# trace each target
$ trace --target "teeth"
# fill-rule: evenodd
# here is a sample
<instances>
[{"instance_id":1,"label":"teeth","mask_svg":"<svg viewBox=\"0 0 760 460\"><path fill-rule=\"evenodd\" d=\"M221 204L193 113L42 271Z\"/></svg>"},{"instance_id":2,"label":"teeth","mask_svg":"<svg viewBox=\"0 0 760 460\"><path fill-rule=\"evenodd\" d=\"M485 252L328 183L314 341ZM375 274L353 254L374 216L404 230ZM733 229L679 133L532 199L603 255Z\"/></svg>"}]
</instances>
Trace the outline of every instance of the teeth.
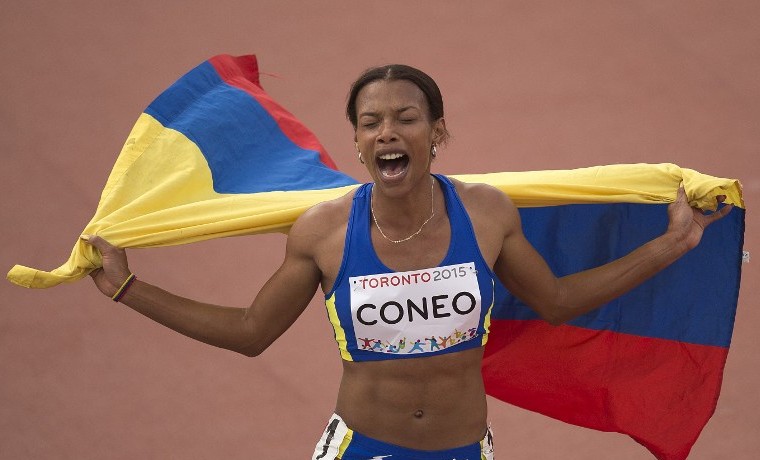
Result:
<instances>
[{"instance_id":1,"label":"teeth","mask_svg":"<svg viewBox=\"0 0 760 460\"><path fill-rule=\"evenodd\" d=\"M405 155L398 153L387 153L389 154L384 154L379 156L380 159L385 160L394 160L402 157Z\"/></svg>"}]
</instances>

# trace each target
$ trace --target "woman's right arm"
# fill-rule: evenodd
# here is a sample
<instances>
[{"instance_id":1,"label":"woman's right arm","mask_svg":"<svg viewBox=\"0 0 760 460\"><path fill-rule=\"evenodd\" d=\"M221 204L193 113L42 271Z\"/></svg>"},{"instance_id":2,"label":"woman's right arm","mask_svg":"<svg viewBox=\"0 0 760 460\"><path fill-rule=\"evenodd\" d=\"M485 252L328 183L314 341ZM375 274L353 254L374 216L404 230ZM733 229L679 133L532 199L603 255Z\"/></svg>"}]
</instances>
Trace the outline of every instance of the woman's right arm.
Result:
<instances>
[{"instance_id":1,"label":"woman's right arm","mask_svg":"<svg viewBox=\"0 0 760 460\"><path fill-rule=\"evenodd\" d=\"M314 295L321 279L321 274L312 254L314 236L311 232L300 230L308 226L297 223L290 229L284 262L262 288L249 308L224 307L200 302L178 296L140 280L135 280L119 301L153 320L189 337L211 345L232 350L250 356L255 356L261 353L292 324L304 310ZM125 251L110 244L98 236L82 237L101 252L104 266L90 274L98 288L104 295L113 296L130 274Z\"/></svg>"}]
</instances>

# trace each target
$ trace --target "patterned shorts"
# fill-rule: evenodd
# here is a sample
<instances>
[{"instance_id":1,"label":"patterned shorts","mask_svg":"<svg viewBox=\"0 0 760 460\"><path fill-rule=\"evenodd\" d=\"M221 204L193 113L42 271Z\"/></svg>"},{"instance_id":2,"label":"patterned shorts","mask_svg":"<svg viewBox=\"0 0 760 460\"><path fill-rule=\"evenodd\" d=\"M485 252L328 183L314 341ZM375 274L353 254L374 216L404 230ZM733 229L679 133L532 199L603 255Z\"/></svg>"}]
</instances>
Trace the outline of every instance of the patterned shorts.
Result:
<instances>
[{"instance_id":1,"label":"patterned shorts","mask_svg":"<svg viewBox=\"0 0 760 460\"><path fill-rule=\"evenodd\" d=\"M340 416L333 414L321 438L316 447L312 460L431 460L493 460L493 439L490 427L482 440L472 444L452 449L433 451L421 451L398 446L373 439L352 430L348 428Z\"/></svg>"}]
</instances>

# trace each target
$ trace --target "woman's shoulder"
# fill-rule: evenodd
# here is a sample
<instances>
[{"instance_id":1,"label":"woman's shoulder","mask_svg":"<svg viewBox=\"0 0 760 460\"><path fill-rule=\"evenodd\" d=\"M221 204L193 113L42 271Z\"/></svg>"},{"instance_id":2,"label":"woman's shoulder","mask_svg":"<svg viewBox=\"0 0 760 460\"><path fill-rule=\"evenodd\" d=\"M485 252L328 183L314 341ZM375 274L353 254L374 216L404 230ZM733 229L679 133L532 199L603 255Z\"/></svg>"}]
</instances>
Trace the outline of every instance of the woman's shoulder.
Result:
<instances>
[{"instance_id":1,"label":"woman's shoulder","mask_svg":"<svg viewBox=\"0 0 760 460\"><path fill-rule=\"evenodd\" d=\"M348 220L354 194L356 190L355 189L342 196L337 198L319 203L306 210L294 223L289 233L290 237L304 238L315 241L329 236L337 231L345 230Z\"/></svg>"},{"instance_id":2,"label":"woman's shoulder","mask_svg":"<svg viewBox=\"0 0 760 460\"><path fill-rule=\"evenodd\" d=\"M491 185L483 183L468 182L464 182L455 178L447 176L454 186L458 195L467 208L469 203L479 208L483 207L487 209L495 206L498 208L514 206L508 195L497 188Z\"/></svg>"},{"instance_id":3,"label":"woman's shoulder","mask_svg":"<svg viewBox=\"0 0 760 460\"><path fill-rule=\"evenodd\" d=\"M517 209L508 195L497 188L489 184L464 182L450 177L451 182L453 183L459 197L472 220L481 220L493 224L508 225L514 222L518 216Z\"/></svg>"},{"instance_id":4,"label":"woman's shoulder","mask_svg":"<svg viewBox=\"0 0 760 460\"><path fill-rule=\"evenodd\" d=\"M353 199L356 189L353 189L344 195L333 199L318 203L310 208L301 215L298 220L304 220L310 223L317 223L326 224L329 222L339 221L347 222Z\"/></svg>"}]
</instances>

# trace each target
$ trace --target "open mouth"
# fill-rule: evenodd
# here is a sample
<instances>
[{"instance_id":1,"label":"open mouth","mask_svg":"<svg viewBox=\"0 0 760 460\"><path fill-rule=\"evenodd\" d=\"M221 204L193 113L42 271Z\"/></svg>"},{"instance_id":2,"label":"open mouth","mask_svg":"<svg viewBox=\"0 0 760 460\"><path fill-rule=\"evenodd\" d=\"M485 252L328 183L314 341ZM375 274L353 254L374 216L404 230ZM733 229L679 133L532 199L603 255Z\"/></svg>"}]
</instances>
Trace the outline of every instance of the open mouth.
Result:
<instances>
[{"instance_id":1,"label":"open mouth","mask_svg":"<svg viewBox=\"0 0 760 460\"><path fill-rule=\"evenodd\" d=\"M406 154L400 153L387 153L378 156L376 161L378 169L383 176L387 178L394 178L404 173L409 163L409 158Z\"/></svg>"}]
</instances>

